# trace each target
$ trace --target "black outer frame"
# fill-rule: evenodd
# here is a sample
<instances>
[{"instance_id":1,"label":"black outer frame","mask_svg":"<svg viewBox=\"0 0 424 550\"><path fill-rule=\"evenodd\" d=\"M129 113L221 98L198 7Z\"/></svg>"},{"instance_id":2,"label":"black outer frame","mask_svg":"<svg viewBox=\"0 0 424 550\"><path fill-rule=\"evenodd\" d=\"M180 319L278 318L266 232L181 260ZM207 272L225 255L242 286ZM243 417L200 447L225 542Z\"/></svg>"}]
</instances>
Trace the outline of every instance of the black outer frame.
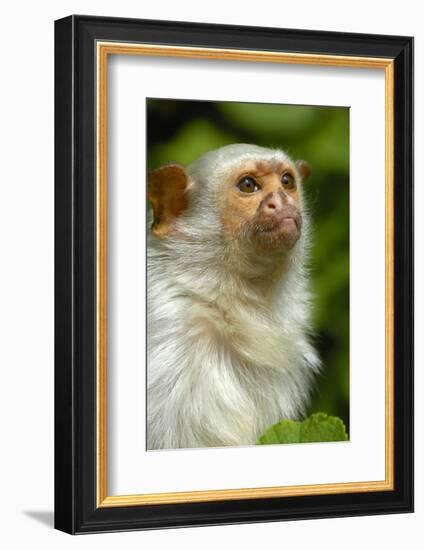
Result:
<instances>
[{"instance_id":1,"label":"black outer frame","mask_svg":"<svg viewBox=\"0 0 424 550\"><path fill-rule=\"evenodd\" d=\"M71 534L140 529L255 522L407 512L413 511L413 38L407 37L250 27L82 16L73 15L55 22L55 527ZM395 142L394 147L395 255L395 491L177 504L96 508L96 165L95 44L98 40L175 45L391 58L395 60Z\"/></svg>"}]
</instances>

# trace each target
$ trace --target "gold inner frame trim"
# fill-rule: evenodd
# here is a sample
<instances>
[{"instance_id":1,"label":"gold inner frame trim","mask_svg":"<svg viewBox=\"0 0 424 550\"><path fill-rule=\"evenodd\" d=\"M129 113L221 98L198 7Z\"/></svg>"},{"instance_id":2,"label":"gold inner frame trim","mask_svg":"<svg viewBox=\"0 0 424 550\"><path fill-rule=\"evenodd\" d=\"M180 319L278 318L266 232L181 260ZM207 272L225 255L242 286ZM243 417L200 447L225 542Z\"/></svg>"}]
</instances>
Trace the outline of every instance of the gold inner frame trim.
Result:
<instances>
[{"instance_id":1,"label":"gold inner frame trim","mask_svg":"<svg viewBox=\"0 0 424 550\"><path fill-rule=\"evenodd\" d=\"M112 507L247 499L349 493L394 490L394 182L394 60L389 58L378 58L226 49L171 46L131 43L98 41L96 45L97 63L97 182L97 335L96 348L97 370L97 507ZM385 69L385 187L385 282L386 286L385 301L385 352L386 356L385 373L385 480L375 481L230 489L164 493L156 493L109 496L107 492L107 63L109 55L130 55L277 63L341 67Z\"/></svg>"}]
</instances>

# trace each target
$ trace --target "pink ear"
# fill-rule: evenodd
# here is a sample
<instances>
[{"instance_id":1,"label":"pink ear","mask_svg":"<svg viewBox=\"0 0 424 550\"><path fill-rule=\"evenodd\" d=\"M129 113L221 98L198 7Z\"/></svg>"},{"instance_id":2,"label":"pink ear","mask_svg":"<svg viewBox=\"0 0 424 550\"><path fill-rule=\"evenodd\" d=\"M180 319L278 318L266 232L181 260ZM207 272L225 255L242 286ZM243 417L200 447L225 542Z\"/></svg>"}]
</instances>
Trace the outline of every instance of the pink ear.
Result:
<instances>
[{"instance_id":1,"label":"pink ear","mask_svg":"<svg viewBox=\"0 0 424 550\"><path fill-rule=\"evenodd\" d=\"M311 168L309 164L304 160L297 160L296 162L296 166L302 178L302 181L305 181L310 176L311 172Z\"/></svg>"},{"instance_id":2,"label":"pink ear","mask_svg":"<svg viewBox=\"0 0 424 550\"><path fill-rule=\"evenodd\" d=\"M186 191L188 183L188 178L184 167L176 164L171 164L152 171L148 174L148 198L152 205L154 216L154 220L152 226L152 233L161 238L166 236L170 231L172 224L176 217L186 209L187 205L187 198Z\"/></svg>"}]
</instances>

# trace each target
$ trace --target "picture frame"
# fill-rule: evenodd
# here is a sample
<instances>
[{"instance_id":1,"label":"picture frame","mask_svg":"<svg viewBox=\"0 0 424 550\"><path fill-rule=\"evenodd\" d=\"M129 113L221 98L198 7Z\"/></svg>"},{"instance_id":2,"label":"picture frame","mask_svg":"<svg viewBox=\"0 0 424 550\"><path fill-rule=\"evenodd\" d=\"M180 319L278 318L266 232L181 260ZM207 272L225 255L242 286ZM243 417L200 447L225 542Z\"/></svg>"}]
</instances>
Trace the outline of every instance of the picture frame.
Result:
<instances>
[{"instance_id":1,"label":"picture frame","mask_svg":"<svg viewBox=\"0 0 424 550\"><path fill-rule=\"evenodd\" d=\"M73 534L203 525L209 525L410 512L413 506L413 38L408 37L125 19L74 15L55 22L55 528ZM117 54L124 56L147 56L166 60L170 58L277 64L297 66L366 68L384 70L385 108L385 386L385 478L380 480L243 488L141 494L109 495L107 480L107 316L107 268L108 232L107 175L108 59Z\"/></svg>"}]
</instances>

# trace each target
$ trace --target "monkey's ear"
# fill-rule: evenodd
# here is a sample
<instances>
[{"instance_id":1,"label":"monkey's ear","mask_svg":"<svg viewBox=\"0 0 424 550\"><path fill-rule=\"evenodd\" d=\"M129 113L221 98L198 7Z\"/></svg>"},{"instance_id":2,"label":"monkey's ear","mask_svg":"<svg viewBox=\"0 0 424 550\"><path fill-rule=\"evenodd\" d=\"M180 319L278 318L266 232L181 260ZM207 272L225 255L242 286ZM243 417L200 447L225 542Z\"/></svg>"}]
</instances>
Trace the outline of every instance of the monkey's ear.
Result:
<instances>
[{"instance_id":1,"label":"monkey's ear","mask_svg":"<svg viewBox=\"0 0 424 550\"><path fill-rule=\"evenodd\" d=\"M297 160L296 162L296 166L302 178L302 181L304 181L309 178L309 177L311 173L311 168L309 164L304 160Z\"/></svg>"},{"instance_id":2,"label":"monkey's ear","mask_svg":"<svg viewBox=\"0 0 424 550\"><path fill-rule=\"evenodd\" d=\"M177 216L184 211L187 206L187 198L186 191L188 184L188 177L185 170L182 166L175 164L171 164L152 171L148 174L147 182L148 198L153 208L154 220L152 226L152 233L159 237L164 237L169 233L172 223Z\"/></svg>"}]
</instances>

